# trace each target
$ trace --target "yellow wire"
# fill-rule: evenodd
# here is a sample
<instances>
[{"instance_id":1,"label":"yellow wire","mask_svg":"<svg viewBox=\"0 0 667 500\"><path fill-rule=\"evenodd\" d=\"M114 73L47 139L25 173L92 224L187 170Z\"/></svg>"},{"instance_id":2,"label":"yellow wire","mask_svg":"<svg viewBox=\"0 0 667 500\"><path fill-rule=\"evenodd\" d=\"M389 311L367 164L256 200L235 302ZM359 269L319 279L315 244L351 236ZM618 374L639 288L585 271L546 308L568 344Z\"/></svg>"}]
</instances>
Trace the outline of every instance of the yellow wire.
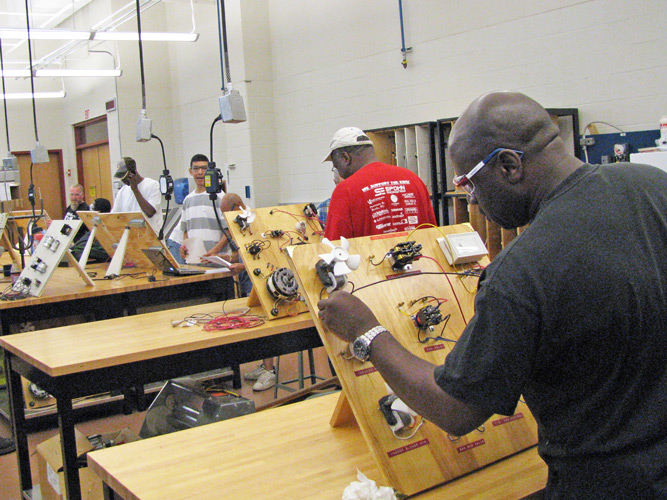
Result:
<instances>
[{"instance_id":1,"label":"yellow wire","mask_svg":"<svg viewBox=\"0 0 667 500\"><path fill-rule=\"evenodd\" d=\"M423 227L437 227L436 225L429 223L423 223L425 224L421 224L415 228L412 232L410 232L406 239L407 242L413 234L414 232Z\"/></svg>"}]
</instances>

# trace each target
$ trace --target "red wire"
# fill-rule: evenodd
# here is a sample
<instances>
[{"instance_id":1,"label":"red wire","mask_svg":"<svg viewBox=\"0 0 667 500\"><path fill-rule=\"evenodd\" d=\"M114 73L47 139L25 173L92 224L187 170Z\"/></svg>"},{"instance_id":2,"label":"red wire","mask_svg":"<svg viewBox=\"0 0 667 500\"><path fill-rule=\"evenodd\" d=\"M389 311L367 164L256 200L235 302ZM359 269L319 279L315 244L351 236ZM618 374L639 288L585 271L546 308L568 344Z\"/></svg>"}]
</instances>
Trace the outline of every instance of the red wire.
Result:
<instances>
[{"instance_id":1,"label":"red wire","mask_svg":"<svg viewBox=\"0 0 667 500\"><path fill-rule=\"evenodd\" d=\"M449 277L447 273L442 266L439 261L434 258L428 256L422 255L419 259L425 258L431 260L435 262L446 277L451 289L456 301L464 322L467 326L468 323L463 312L462 307Z\"/></svg>"},{"instance_id":2,"label":"red wire","mask_svg":"<svg viewBox=\"0 0 667 500\"><path fill-rule=\"evenodd\" d=\"M247 315L224 315L215 318L203 325L203 329L206 331L213 331L248 328L253 328L265 323L264 319L257 316Z\"/></svg>"}]
</instances>

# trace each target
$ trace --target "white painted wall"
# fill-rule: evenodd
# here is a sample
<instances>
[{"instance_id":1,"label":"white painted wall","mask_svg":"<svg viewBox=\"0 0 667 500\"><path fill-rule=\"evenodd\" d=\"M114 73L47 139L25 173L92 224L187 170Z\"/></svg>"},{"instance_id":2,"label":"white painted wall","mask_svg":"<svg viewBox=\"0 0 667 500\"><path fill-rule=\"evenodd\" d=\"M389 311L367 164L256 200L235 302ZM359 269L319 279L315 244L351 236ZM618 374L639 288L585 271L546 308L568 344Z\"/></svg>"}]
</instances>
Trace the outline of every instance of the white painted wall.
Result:
<instances>
[{"instance_id":1,"label":"white painted wall","mask_svg":"<svg viewBox=\"0 0 667 500\"><path fill-rule=\"evenodd\" d=\"M241 124L217 124L214 130L214 158L225 173L227 163L235 166L229 173L231 190L243 195L247 185L252 191L251 207L327 199L333 188L329 164L321 163L334 130L349 124L368 129L401 125L458 116L472 99L484 92L503 89L521 90L548 107L579 107L581 127L592 121L607 121L627 131L657 129L660 116L667 114L666 69L667 38L663 21L667 16L667 3L663 0L554 0L550 2L515 0L460 2L449 0L411 0L403 2L407 46L412 47L405 70L401 65L398 2L383 0L227 0L227 28L233 86L243 94L249 120ZM195 27L201 38L194 44L144 44L148 114L153 120L153 130L165 143L168 165L175 177L187 175L188 160L195 152L209 153L209 129L219 111L217 99L221 92L215 1L199 0L195 2ZM158 142L136 143L133 136L141 102L137 43L102 46L117 57L124 73L118 80L120 145L111 130L112 161L122 154L136 157L143 174L157 178L163 167ZM71 124L81 121L86 108L92 117L103 112L102 104L116 93L111 80L88 85L65 82L68 97L62 102L38 102L40 142L48 147L65 149L66 165L75 165ZM141 17L144 30L191 31L190 1L166 0ZM30 103L9 103L9 115L12 149L23 150L35 147ZM110 10L126 2L119 0L94 0L76 16L92 16L90 9ZM121 29L137 29L135 19Z\"/></svg>"},{"instance_id":2,"label":"white painted wall","mask_svg":"<svg viewBox=\"0 0 667 500\"><path fill-rule=\"evenodd\" d=\"M271 40L274 63L274 103L282 200L320 200L328 197L333 187L328 165L320 165L331 135L341 126L354 125L366 129L400 125L458 116L475 96L494 90L519 90L531 96L547 107L579 107L581 127L594 120L603 120L629 131L658 128L659 117L667 112L666 70L667 36L664 29L667 5L663 0L624 1L620 0L556 0L549 2L517 0L462 2L451 0L415 0L403 2L407 46L411 48L407 70L401 66L398 2L381 0L315 2L304 0L271 0L270 5Z\"/></svg>"}]
</instances>

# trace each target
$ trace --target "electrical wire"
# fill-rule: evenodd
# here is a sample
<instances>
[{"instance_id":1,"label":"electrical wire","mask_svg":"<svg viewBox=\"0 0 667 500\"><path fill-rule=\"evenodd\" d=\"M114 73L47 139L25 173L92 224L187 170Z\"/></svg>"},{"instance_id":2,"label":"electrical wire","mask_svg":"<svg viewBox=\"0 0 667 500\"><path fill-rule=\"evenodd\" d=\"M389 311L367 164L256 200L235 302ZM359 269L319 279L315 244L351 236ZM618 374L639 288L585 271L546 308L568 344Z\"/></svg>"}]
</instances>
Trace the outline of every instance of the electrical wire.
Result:
<instances>
[{"instance_id":1,"label":"electrical wire","mask_svg":"<svg viewBox=\"0 0 667 500\"><path fill-rule=\"evenodd\" d=\"M425 258L434 261L445 275L452 292L455 298L462 317L465 324L467 325L467 321L460 302L457 295L455 291L452 283L448 275L451 274L461 275L461 273L447 273L442 266L438 260L432 257L423 255L419 259Z\"/></svg>"},{"instance_id":2,"label":"electrical wire","mask_svg":"<svg viewBox=\"0 0 667 500\"><path fill-rule=\"evenodd\" d=\"M161 148L164 168L163 175L167 176L169 175L169 171L167 167L165 150L163 142L157 135L151 133L151 137L157 139L160 144ZM163 222L158 235L158 239L163 241L164 237L164 229L168 220L164 216ZM171 196L169 193L164 195L167 202L166 209L166 214L169 214L169 207Z\"/></svg>"},{"instance_id":3,"label":"electrical wire","mask_svg":"<svg viewBox=\"0 0 667 500\"><path fill-rule=\"evenodd\" d=\"M139 51L140 67L141 83L142 105L142 110L146 110L146 99L145 82L144 65L143 54L141 22L141 17L140 0L136 0L137 22L138 37Z\"/></svg>"},{"instance_id":4,"label":"electrical wire","mask_svg":"<svg viewBox=\"0 0 667 500\"><path fill-rule=\"evenodd\" d=\"M26 16L27 35L29 58L30 72L31 92L32 92L31 96L33 112L33 119L36 142L39 143L39 142L36 113L35 92L34 87L33 65L32 58L32 50L30 34L30 25L29 16L30 18L28 0L25 0Z\"/></svg>"},{"instance_id":5,"label":"electrical wire","mask_svg":"<svg viewBox=\"0 0 667 500\"><path fill-rule=\"evenodd\" d=\"M585 140L587 136L587 131L592 125L597 124L602 124L618 130L623 136L626 132L614 125L607 122L601 121L594 121L589 123L584 127L583 132L582 139L584 139L584 143L582 145L583 153L584 151L585 163L589 163L587 148L586 143L585 145Z\"/></svg>"},{"instance_id":6,"label":"electrical wire","mask_svg":"<svg viewBox=\"0 0 667 500\"><path fill-rule=\"evenodd\" d=\"M217 331L235 329L243 329L254 328L265 323L265 319L257 315L243 314L234 315L232 314L226 314L212 319L205 324L203 326L204 331Z\"/></svg>"},{"instance_id":7,"label":"electrical wire","mask_svg":"<svg viewBox=\"0 0 667 500\"><path fill-rule=\"evenodd\" d=\"M211 125L209 134L210 150L210 156L209 154L210 162L213 163L214 162L213 157L213 133L214 127L217 122L222 120L222 116L220 113L214 120Z\"/></svg>"},{"instance_id":8,"label":"electrical wire","mask_svg":"<svg viewBox=\"0 0 667 500\"><path fill-rule=\"evenodd\" d=\"M6 139L7 149L9 153L11 153L10 140L8 121L6 90L4 72L4 61L2 47L2 41L0 38L0 71L2 74L3 103L4 105L4 114L6 133Z\"/></svg>"}]
</instances>

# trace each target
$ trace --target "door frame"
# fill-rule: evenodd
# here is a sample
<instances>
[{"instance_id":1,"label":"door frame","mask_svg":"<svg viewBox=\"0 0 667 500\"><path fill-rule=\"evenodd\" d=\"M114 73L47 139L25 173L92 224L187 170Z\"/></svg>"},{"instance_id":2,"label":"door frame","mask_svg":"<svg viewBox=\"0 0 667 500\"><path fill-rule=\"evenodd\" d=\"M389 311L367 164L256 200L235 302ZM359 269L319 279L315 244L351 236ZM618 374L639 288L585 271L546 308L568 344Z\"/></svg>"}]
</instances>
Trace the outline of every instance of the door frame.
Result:
<instances>
[{"instance_id":1,"label":"door frame","mask_svg":"<svg viewBox=\"0 0 667 500\"><path fill-rule=\"evenodd\" d=\"M84 178L83 153L83 150L93 148L105 144L109 145L108 134L108 125L107 126L107 139L88 143L84 142L83 135L83 131L85 127L103 121L108 124L107 116L105 114L94 118L73 124L76 155L77 182L83 186L85 191L86 187L83 182Z\"/></svg>"},{"instance_id":2,"label":"door frame","mask_svg":"<svg viewBox=\"0 0 667 500\"><path fill-rule=\"evenodd\" d=\"M64 179L64 174L63 149L49 149L47 154L56 156L59 176L58 176L60 187L60 194L62 211L64 214L64 211L69 204ZM12 152L15 156L22 155L31 155L31 150L26 150L24 151L16 151ZM25 209L29 206L29 202L26 201ZM21 185L19 193L24 192ZM26 186L26 199L27 201L27 192L28 186ZM24 199L21 195L19 199ZM55 215L48 214L52 217Z\"/></svg>"}]
</instances>

